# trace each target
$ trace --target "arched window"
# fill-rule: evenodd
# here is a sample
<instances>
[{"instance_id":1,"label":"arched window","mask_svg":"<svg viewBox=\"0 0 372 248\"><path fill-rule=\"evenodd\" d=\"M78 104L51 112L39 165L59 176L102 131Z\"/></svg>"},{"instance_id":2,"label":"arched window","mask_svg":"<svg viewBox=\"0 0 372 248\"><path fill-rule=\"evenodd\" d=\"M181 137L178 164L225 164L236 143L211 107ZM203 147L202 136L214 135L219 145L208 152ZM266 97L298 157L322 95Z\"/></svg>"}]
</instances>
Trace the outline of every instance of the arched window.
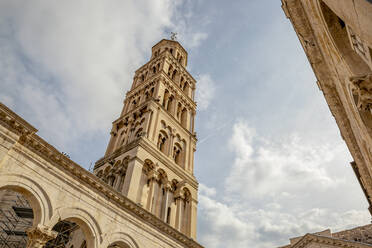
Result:
<instances>
[{"instance_id":1,"label":"arched window","mask_svg":"<svg viewBox=\"0 0 372 248\"><path fill-rule=\"evenodd\" d=\"M136 107L137 102L135 98L132 102L132 108L131 109L137 108Z\"/></svg>"},{"instance_id":2,"label":"arched window","mask_svg":"<svg viewBox=\"0 0 372 248\"><path fill-rule=\"evenodd\" d=\"M184 82L186 83L184 84L182 89L184 93L186 93L188 96L189 90L189 86L188 82Z\"/></svg>"},{"instance_id":3,"label":"arched window","mask_svg":"<svg viewBox=\"0 0 372 248\"><path fill-rule=\"evenodd\" d=\"M112 188L114 186L116 179L117 178L113 175L110 175L108 179L108 183Z\"/></svg>"},{"instance_id":4,"label":"arched window","mask_svg":"<svg viewBox=\"0 0 372 248\"><path fill-rule=\"evenodd\" d=\"M177 75L177 70L174 70L172 74L171 79L175 79L175 78Z\"/></svg>"},{"instance_id":5,"label":"arched window","mask_svg":"<svg viewBox=\"0 0 372 248\"><path fill-rule=\"evenodd\" d=\"M171 76L171 74L173 70L173 66L171 64L168 69L168 76Z\"/></svg>"},{"instance_id":6,"label":"arched window","mask_svg":"<svg viewBox=\"0 0 372 248\"><path fill-rule=\"evenodd\" d=\"M163 100L163 104L162 104L164 108L167 108L168 104L169 98L170 95L168 90L165 90Z\"/></svg>"},{"instance_id":7,"label":"arched window","mask_svg":"<svg viewBox=\"0 0 372 248\"><path fill-rule=\"evenodd\" d=\"M182 165L182 150L181 146L177 143L176 143L173 148L173 158L176 164L181 165Z\"/></svg>"},{"instance_id":8,"label":"arched window","mask_svg":"<svg viewBox=\"0 0 372 248\"><path fill-rule=\"evenodd\" d=\"M167 151L168 139L168 135L163 131L162 130L159 134L158 139L158 145L157 143L158 148L161 152L166 153Z\"/></svg>"},{"instance_id":9,"label":"arched window","mask_svg":"<svg viewBox=\"0 0 372 248\"><path fill-rule=\"evenodd\" d=\"M145 100L148 100L150 98L150 94L147 90L145 93Z\"/></svg>"},{"instance_id":10,"label":"arched window","mask_svg":"<svg viewBox=\"0 0 372 248\"><path fill-rule=\"evenodd\" d=\"M170 96L167 104L166 109L167 111L171 111L172 109L173 104L174 100L174 97L172 96Z\"/></svg>"},{"instance_id":11,"label":"arched window","mask_svg":"<svg viewBox=\"0 0 372 248\"><path fill-rule=\"evenodd\" d=\"M178 103L176 115L177 119L180 120L181 119L182 107L181 103Z\"/></svg>"},{"instance_id":12,"label":"arched window","mask_svg":"<svg viewBox=\"0 0 372 248\"><path fill-rule=\"evenodd\" d=\"M143 128L142 128L138 129L138 130L135 134L135 136L136 138L140 138L142 136L143 132Z\"/></svg>"},{"instance_id":13,"label":"arched window","mask_svg":"<svg viewBox=\"0 0 372 248\"><path fill-rule=\"evenodd\" d=\"M173 56L173 49L171 47L170 52Z\"/></svg>"},{"instance_id":14,"label":"arched window","mask_svg":"<svg viewBox=\"0 0 372 248\"><path fill-rule=\"evenodd\" d=\"M152 69L154 74L156 73L156 67L154 65Z\"/></svg>"}]
</instances>

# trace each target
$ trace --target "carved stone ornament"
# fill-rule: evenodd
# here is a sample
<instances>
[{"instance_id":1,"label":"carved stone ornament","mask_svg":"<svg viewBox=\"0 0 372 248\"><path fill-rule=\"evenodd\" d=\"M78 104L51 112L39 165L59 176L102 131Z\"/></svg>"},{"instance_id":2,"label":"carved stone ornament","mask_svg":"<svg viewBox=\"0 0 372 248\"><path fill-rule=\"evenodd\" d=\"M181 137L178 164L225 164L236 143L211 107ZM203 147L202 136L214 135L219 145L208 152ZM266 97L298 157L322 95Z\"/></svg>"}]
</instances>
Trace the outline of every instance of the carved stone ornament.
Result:
<instances>
[{"instance_id":1,"label":"carved stone ornament","mask_svg":"<svg viewBox=\"0 0 372 248\"><path fill-rule=\"evenodd\" d=\"M57 237L57 232L51 230L44 226L40 225L37 226L28 230L27 233L28 239L27 248L42 248L48 241L53 239Z\"/></svg>"},{"instance_id":2,"label":"carved stone ornament","mask_svg":"<svg viewBox=\"0 0 372 248\"><path fill-rule=\"evenodd\" d=\"M354 94L357 94L358 98L358 102L356 103L359 110L363 111L367 111L371 110L372 104L372 74L366 74L368 75L352 77L351 76L350 80L352 83L354 88L353 91Z\"/></svg>"}]
</instances>

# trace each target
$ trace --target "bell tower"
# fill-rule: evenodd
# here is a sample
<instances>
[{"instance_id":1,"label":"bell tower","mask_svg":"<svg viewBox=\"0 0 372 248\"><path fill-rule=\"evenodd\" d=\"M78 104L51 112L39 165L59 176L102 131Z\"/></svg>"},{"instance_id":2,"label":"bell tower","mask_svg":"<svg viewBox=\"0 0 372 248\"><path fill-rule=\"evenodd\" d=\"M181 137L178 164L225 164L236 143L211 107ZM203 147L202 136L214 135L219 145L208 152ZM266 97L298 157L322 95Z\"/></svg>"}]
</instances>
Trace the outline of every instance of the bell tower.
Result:
<instances>
[{"instance_id":1,"label":"bell tower","mask_svg":"<svg viewBox=\"0 0 372 248\"><path fill-rule=\"evenodd\" d=\"M122 111L119 118L113 122L110 140L104 157L96 162L94 169L94 174L122 194L179 231L196 240L197 202L198 183L193 174L194 168L194 154L196 147L196 135L194 131L194 120L196 108L194 97L196 80L186 71L187 61L187 52L177 41L163 39L152 47L152 54L149 62L138 69L135 73L131 89L127 92Z\"/></svg>"}]
</instances>

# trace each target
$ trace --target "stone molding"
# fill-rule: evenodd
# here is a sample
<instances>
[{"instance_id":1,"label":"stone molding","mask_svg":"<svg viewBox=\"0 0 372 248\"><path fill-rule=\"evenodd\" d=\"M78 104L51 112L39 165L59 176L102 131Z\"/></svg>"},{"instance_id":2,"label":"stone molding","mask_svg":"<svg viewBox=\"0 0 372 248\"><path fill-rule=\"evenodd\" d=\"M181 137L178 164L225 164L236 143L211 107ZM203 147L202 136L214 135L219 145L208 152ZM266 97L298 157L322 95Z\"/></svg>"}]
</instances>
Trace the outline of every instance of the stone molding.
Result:
<instances>
[{"instance_id":1,"label":"stone molding","mask_svg":"<svg viewBox=\"0 0 372 248\"><path fill-rule=\"evenodd\" d=\"M76 163L68 158L36 134L35 135L36 129L34 128L23 119L10 110L4 105L0 103L0 123L5 125L7 128L9 125L9 130L23 136L21 136L19 143L32 152L38 155L43 159L47 161L52 165L72 175L81 182L84 183L107 197L111 202L116 204L122 209L133 215L159 230L163 233L176 240L187 247L194 248L202 248L202 246L192 239L188 237L155 216L129 199L125 197L117 192L94 175L86 170ZM37 246L27 246L30 247L39 247ZM42 228L38 230L44 230Z\"/></svg>"},{"instance_id":2,"label":"stone molding","mask_svg":"<svg viewBox=\"0 0 372 248\"><path fill-rule=\"evenodd\" d=\"M165 164L174 165L167 167L186 182L196 189L198 188L198 183L194 176L184 170L172 160L162 153L157 152L153 146L149 142L146 138L140 138L118 149L107 157L104 157L97 161L94 167L95 170L103 165L107 162L136 147L140 146L147 151L154 157L161 162ZM144 160L139 162L144 163Z\"/></svg>"},{"instance_id":3,"label":"stone molding","mask_svg":"<svg viewBox=\"0 0 372 248\"><path fill-rule=\"evenodd\" d=\"M315 243L330 246L338 247L357 248L370 248L371 246L372 245L357 242L353 241L345 240L337 238L329 237L322 236L314 234L307 234L304 236L297 242L293 245L288 246L288 247L295 248L303 248L307 247L307 245L311 243Z\"/></svg>"},{"instance_id":4,"label":"stone molding","mask_svg":"<svg viewBox=\"0 0 372 248\"><path fill-rule=\"evenodd\" d=\"M8 129L14 133L15 133L20 136L23 135L27 135L32 134L37 132L38 130L16 114L6 106L0 102L0 123Z\"/></svg>"}]
</instances>

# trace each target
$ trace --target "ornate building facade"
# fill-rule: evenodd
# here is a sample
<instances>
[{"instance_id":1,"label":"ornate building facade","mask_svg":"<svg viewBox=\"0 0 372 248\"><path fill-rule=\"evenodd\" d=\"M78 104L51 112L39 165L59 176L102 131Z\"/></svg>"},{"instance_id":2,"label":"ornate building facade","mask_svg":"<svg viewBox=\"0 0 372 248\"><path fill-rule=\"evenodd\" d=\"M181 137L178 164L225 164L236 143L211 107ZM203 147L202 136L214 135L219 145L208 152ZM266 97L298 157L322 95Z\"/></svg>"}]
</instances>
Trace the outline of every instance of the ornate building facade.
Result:
<instances>
[{"instance_id":1,"label":"ornate building facade","mask_svg":"<svg viewBox=\"0 0 372 248\"><path fill-rule=\"evenodd\" d=\"M372 3L368 0L282 0L282 7L286 15L290 20L296 32L311 65L317 79L317 85L322 92L337 123L342 137L345 141L354 160L351 165L364 192L369 205L369 210L372 214L372 97ZM307 234L300 239L294 239L289 247L362 247L369 246L371 240L348 239L343 236L332 235L328 233ZM363 229L365 233L371 236L370 226L367 231ZM337 239L346 239L338 242Z\"/></svg>"},{"instance_id":2,"label":"ornate building facade","mask_svg":"<svg viewBox=\"0 0 372 248\"><path fill-rule=\"evenodd\" d=\"M96 162L93 175L59 152L36 134L37 130L1 103L0 106L0 247L40 247L95 248L120 247L124 248L159 247L201 247L196 241L197 209L197 197L198 183L193 174L194 168L194 154L196 147L196 135L194 131L194 120L196 108L194 97L196 80L187 72L187 51L175 40L162 40L153 47L150 61L136 71L131 89L126 96L123 109L118 119L113 122L110 140L104 157Z\"/></svg>"}]
</instances>

